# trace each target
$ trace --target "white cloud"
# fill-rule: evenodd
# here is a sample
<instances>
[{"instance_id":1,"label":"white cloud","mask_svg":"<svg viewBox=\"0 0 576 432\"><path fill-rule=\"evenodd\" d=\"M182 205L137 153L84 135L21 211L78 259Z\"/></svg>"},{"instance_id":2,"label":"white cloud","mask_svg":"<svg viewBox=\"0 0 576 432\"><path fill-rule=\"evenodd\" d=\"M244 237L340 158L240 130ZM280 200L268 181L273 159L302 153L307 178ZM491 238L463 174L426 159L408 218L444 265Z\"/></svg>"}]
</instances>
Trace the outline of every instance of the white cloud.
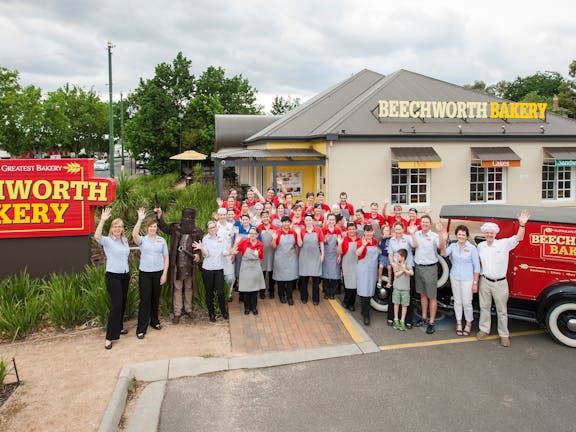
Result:
<instances>
[{"instance_id":1,"label":"white cloud","mask_svg":"<svg viewBox=\"0 0 576 432\"><path fill-rule=\"evenodd\" d=\"M113 87L115 93L127 93L138 86L139 78L152 78L155 66L161 62L171 62L179 51L192 61L193 73L198 75L211 65L224 67L229 75L242 74L260 93L259 102L269 108L274 95L299 97L304 100L364 68L387 74L400 69L407 69L457 84L464 84L482 80L489 84L549 69L566 75L568 65L575 59L574 44L576 33L573 18L576 7L572 1L561 0L549 6L538 2L507 2L491 0L469 4L447 0L435 1L413 0L401 4L374 0L357 1L347 0L294 0L290 2L209 0L158 2L150 0L128 0L119 2L110 0L30 0L24 1L0 0L0 66L20 70L22 83L36 85L46 91L54 90L68 82L81 85L106 95L108 78L106 43L110 37L113 42Z\"/></svg>"}]
</instances>

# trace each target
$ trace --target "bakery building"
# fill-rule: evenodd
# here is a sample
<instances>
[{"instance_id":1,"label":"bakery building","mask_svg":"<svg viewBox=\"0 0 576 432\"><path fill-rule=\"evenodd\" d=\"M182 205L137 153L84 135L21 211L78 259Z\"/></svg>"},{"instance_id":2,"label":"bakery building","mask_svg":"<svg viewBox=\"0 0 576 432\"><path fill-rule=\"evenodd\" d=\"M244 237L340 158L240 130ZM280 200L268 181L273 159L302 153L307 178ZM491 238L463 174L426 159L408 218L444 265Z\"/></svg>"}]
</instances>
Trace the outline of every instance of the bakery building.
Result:
<instances>
[{"instance_id":1,"label":"bakery building","mask_svg":"<svg viewBox=\"0 0 576 432\"><path fill-rule=\"evenodd\" d=\"M264 191L278 175L297 200L309 192L323 191L329 204L337 202L341 191L346 191L350 202L357 206L361 201L382 203L387 196L392 202L420 209L431 207L434 216L443 204L498 204L560 206L575 206L576 121L549 113L547 104L511 102L402 69L387 76L368 70L362 71L324 91L294 110L280 117L219 115L215 118L216 137L215 150L211 157L215 167L216 182L221 194L223 168L234 167L241 183L253 185Z\"/></svg>"}]
</instances>

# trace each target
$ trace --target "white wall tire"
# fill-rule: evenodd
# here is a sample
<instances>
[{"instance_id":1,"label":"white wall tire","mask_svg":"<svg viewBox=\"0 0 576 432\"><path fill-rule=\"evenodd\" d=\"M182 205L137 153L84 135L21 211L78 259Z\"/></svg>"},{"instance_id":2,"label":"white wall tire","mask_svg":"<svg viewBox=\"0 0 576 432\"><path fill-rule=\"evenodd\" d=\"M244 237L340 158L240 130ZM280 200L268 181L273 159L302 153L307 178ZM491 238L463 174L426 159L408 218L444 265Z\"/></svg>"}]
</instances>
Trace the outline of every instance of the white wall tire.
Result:
<instances>
[{"instance_id":1,"label":"white wall tire","mask_svg":"<svg viewBox=\"0 0 576 432\"><path fill-rule=\"evenodd\" d=\"M546 317L546 324L548 331L554 340L564 345L574 348L576 348L576 301L566 301L566 302L554 304L548 311Z\"/></svg>"}]
</instances>

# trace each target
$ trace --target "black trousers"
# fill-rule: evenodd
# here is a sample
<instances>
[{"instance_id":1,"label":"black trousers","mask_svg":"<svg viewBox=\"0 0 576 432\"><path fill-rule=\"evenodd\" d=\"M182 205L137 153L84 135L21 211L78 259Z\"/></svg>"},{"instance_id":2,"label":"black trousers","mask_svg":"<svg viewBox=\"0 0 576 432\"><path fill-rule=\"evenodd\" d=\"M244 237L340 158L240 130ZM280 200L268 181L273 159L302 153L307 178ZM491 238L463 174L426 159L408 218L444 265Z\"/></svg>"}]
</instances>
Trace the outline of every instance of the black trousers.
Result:
<instances>
[{"instance_id":1,"label":"black trousers","mask_svg":"<svg viewBox=\"0 0 576 432\"><path fill-rule=\"evenodd\" d=\"M138 315L137 334L142 333L146 333L149 324L155 326L159 324L159 305L161 290L160 279L163 271L149 272L139 271L139 294L140 298Z\"/></svg>"},{"instance_id":2,"label":"black trousers","mask_svg":"<svg viewBox=\"0 0 576 432\"><path fill-rule=\"evenodd\" d=\"M255 292L244 292L244 310L247 311L256 311L257 309L258 295L258 291L253 291Z\"/></svg>"},{"instance_id":3,"label":"black trousers","mask_svg":"<svg viewBox=\"0 0 576 432\"><path fill-rule=\"evenodd\" d=\"M130 279L130 273L118 273L106 272L105 277L106 286L110 299L111 306L108 318L106 334L106 340L115 340L119 339L121 330L123 329L123 322Z\"/></svg>"},{"instance_id":4,"label":"black trousers","mask_svg":"<svg viewBox=\"0 0 576 432\"><path fill-rule=\"evenodd\" d=\"M271 271L263 271L263 275L268 289L269 295L270 296L274 296L275 291L274 286L275 282L273 278L273 272ZM263 289L259 291L262 297L265 293L266 289Z\"/></svg>"},{"instance_id":5,"label":"black trousers","mask_svg":"<svg viewBox=\"0 0 576 432\"><path fill-rule=\"evenodd\" d=\"M299 281L299 287L301 299L303 301L307 301L309 297L308 290L308 284L309 278L312 278L312 299L314 303L319 303L320 299L320 293L319 289L320 281L320 277L314 276L300 276Z\"/></svg>"},{"instance_id":6,"label":"black trousers","mask_svg":"<svg viewBox=\"0 0 576 432\"><path fill-rule=\"evenodd\" d=\"M336 296L339 280L337 279L322 279L323 288L325 296L332 297Z\"/></svg>"},{"instance_id":7,"label":"black trousers","mask_svg":"<svg viewBox=\"0 0 576 432\"><path fill-rule=\"evenodd\" d=\"M345 307L354 306L355 304L356 297L357 293L357 289L349 289L345 288L344 293L344 298L341 304Z\"/></svg>"},{"instance_id":8,"label":"black trousers","mask_svg":"<svg viewBox=\"0 0 576 432\"><path fill-rule=\"evenodd\" d=\"M227 312L227 302L225 301L224 290L224 274L222 269L218 270L210 270L202 269L202 276L205 289L205 295L209 316L215 316L214 299L214 294L216 293L218 300L219 308L221 313Z\"/></svg>"},{"instance_id":9,"label":"black trousers","mask_svg":"<svg viewBox=\"0 0 576 432\"><path fill-rule=\"evenodd\" d=\"M367 297L359 296L360 297L361 307L361 313L363 318L367 318L370 319L370 303L371 297Z\"/></svg>"},{"instance_id":10,"label":"black trousers","mask_svg":"<svg viewBox=\"0 0 576 432\"><path fill-rule=\"evenodd\" d=\"M278 294L281 299L293 299L293 292L296 284L296 280L292 280L294 281L276 281L278 285Z\"/></svg>"}]
</instances>

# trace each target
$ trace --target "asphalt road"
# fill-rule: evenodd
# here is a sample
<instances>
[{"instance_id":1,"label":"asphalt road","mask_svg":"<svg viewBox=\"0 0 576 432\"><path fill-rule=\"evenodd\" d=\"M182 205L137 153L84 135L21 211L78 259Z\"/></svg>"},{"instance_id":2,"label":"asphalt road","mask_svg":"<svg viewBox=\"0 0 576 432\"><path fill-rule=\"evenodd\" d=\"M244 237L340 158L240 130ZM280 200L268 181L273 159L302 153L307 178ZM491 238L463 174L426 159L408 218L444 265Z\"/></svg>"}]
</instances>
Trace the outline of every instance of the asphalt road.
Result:
<instances>
[{"instance_id":1,"label":"asphalt road","mask_svg":"<svg viewBox=\"0 0 576 432\"><path fill-rule=\"evenodd\" d=\"M144 173L144 170L135 170L135 161L129 158L125 158L125 170L128 175L140 175ZM101 171L96 171L95 169L94 173L96 178L102 178L111 176L109 170ZM116 178L120 172L121 168L121 159L115 159L114 169L115 171Z\"/></svg>"},{"instance_id":2,"label":"asphalt road","mask_svg":"<svg viewBox=\"0 0 576 432\"><path fill-rule=\"evenodd\" d=\"M370 354L255 370L239 370L169 381L161 413L159 431L358 431L534 431L576 431L575 350L554 343L545 333L513 338L511 348L501 348L496 340L391 350Z\"/></svg>"}]
</instances>

